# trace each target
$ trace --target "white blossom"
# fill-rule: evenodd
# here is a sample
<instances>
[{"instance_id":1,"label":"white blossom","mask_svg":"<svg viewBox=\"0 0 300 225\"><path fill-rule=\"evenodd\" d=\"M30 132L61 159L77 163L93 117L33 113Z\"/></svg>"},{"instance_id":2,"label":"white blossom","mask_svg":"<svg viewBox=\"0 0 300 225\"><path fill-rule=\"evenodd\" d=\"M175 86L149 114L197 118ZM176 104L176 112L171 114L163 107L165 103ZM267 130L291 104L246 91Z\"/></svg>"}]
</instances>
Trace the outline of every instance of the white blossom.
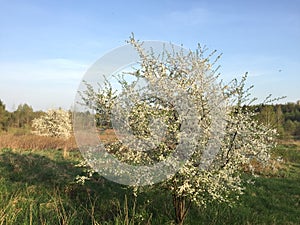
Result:
<instances>
[{"instance_id":1,"label":"white blossom","mask_svg":"<svg viewBox=\"0 0 300 225\"><path fill-rule=\"evenodd\" d=\"M47 136L64 138L66 139L70 137L71 135L72 130L72 126L69 112L61 109L49 109L45 114L40 117L33 120L32 125L34 129L33 133L42 136Z\"/></svg>"}]
</instances>

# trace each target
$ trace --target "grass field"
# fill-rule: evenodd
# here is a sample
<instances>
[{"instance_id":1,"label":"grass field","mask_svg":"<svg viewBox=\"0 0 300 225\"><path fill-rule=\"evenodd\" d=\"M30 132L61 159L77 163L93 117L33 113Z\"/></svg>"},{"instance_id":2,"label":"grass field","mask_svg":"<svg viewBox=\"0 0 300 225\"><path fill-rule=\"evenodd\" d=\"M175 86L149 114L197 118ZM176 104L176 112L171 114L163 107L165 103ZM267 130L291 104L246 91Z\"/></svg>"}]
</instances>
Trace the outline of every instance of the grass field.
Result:
<instances>
[{"instance_id":1,"label":"grass field","mask_svg":"<svg viewBox=\"0 0 300 225\"><path fill-rule=\"evenodd\" d=\"M0 152L0 225L5 224L107 224L172 224L173 213L171 197L167 193L157 189L153 189L140 194L136 199L131 189L106 180L100 177L96 177L83 186L74 182L76 175L82 173L82 169L75 166L81 158L80 153L75 150L71 151L68 157L64 159L62 150L14 150L4 147ZM283 143L274 150L274 154L283 158L284 165L276 174L253 177L248 174L244 175L245 179L252 178L256 184L246 184L246 190L239 203L232 207L222 204L209 204L206 209L193 207L186 220L186 224L196 225L201 224L300 224L300 145L296 143Z\"/></svg>"}]
</instances>

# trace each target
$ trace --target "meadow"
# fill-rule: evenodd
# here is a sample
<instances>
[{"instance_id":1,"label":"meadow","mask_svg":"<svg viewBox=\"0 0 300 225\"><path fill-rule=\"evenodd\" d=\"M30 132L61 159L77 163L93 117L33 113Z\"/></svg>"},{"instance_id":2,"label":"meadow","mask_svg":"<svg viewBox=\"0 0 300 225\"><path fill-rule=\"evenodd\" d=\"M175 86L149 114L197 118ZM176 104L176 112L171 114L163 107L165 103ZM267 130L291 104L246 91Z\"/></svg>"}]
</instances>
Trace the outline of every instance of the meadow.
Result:
<instances>
[{"instance_id":1,"label":"meadow","mask_svg":"<svg viewBox=\"0 0 300 225\"><path fill-rule=\"evenodd\" d=\"M27 139L26 143L39 143L39 144L17 149L12 146L3 146L8 137L1 135L0 168L0 225L9 224L76 224L101 224L105 225L112 224L173 224L173 210L171 196L167 192L154 187L146 190L135 197L132 189L109 181L100 176L96 175L84 185L76 183L75 179L77 175L83 174L83 169L76 166L81 159L81 154L74 146L74 141L59 144L68 146L68 156L64 156L62 148L52 145L44 145L52 142L41 137L34 137L30 135L16 135L10 136L10 143L18 144ZM205 208L198 208L193 206L184 224L198 225L206 224L300 224L300 142L281 142L274 151L274 156L282 158L282 163L275 172L262 172L258 177L247 173L243 175L246 180L251 178L255 183L246 183L245 194L241 196L240 201L231 207L225 204L212 203Z\"/></svg>"}]
</instances>

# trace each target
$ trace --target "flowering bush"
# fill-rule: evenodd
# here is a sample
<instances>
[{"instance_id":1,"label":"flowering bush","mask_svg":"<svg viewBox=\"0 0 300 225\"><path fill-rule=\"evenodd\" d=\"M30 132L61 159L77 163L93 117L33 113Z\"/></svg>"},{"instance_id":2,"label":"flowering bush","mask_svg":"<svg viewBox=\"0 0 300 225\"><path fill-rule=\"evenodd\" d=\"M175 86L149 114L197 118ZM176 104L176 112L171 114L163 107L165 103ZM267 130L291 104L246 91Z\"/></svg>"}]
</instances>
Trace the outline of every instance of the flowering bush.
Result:
<instances>
[{"instance_id":1,"label":"flowering bush","mask_svg":"<svg viewBox=\"0 0 300 225\"><path fill-rule=\"evenodd\" d=\"M61 109L50 109L43 115L39 118L33 120L32 125L34 129L33 133L42 136L46 136L57 137L67 139L71 136L72 128L72 126L69 112Z\"/></svg>"}]
</instances>

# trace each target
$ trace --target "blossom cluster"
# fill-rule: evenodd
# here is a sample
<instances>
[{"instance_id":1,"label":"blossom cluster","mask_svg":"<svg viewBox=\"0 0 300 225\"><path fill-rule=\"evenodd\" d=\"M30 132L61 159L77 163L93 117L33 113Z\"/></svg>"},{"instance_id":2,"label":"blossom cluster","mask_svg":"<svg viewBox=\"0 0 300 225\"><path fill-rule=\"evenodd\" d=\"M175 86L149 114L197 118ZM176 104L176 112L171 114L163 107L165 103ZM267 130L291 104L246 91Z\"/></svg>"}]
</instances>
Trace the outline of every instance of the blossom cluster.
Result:
<instances>
[{"instance_id":1,"label":"blossom cluster","mask_svg":"<svg viewBox=\"0 0 300 225\"><path fill-rule=\"evenodd\" d=\"M32 125L34 129L33 133L42 136L46 136L57 137L66 139L70 137L71 135L72 129L72 125L71 121L70 114L68 111L61 109L49 109L45 114L40 117L33 120Z\"/></svg>"}]
</instances>

